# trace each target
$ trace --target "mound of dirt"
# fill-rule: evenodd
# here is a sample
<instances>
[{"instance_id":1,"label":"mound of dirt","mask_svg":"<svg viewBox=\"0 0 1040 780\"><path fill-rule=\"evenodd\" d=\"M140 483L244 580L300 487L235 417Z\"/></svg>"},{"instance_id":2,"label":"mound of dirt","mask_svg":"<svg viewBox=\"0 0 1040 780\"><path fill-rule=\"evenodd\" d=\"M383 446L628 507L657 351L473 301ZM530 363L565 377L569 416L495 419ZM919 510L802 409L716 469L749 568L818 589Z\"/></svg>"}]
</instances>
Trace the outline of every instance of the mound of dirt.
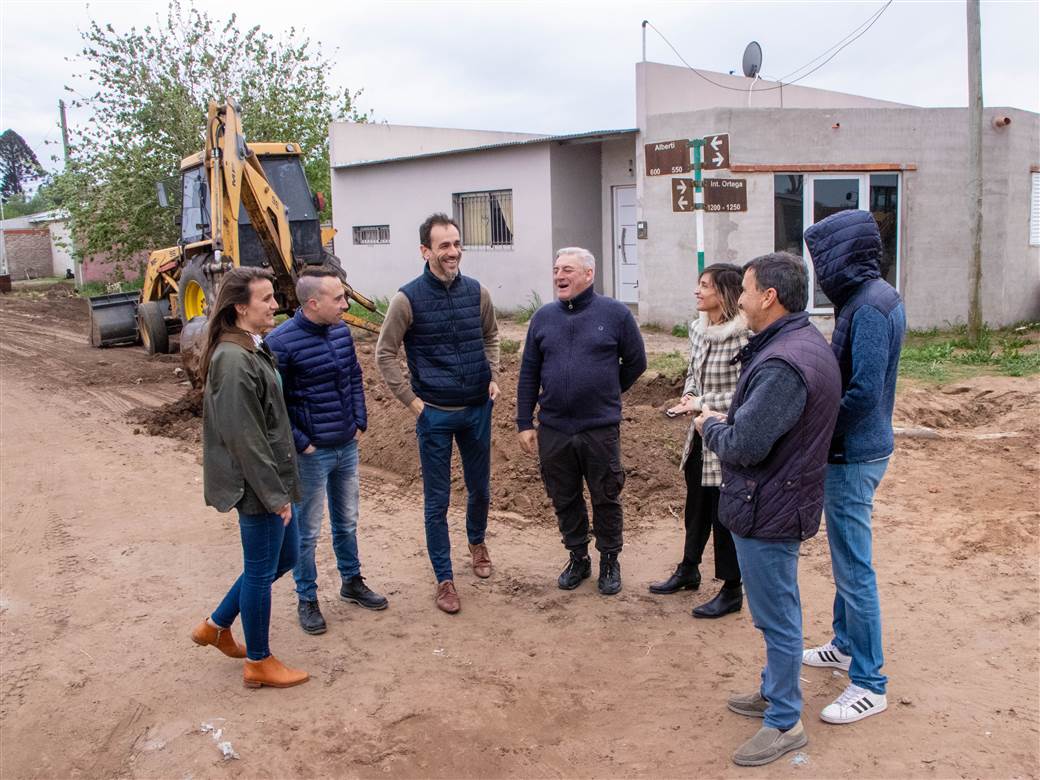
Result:
<instances>
[{"instance_id":1,"label":"mound of dirt","mask_svg":"<svg viewBox=\"0 0 1040 780\"><path fill-rule=\"evenodd\" d=\"M152 409L135 409L128 413L129 419L150 435L167 437L193 443L201 442L202 402L202 391L194 388L188 390L180 399Z\"/></svg>"},{"instance_id":2,"label":"mound of dirt","mask_svg":"<svg viewBox=\"0 0 1040 780\"><path fill-rule=\"evenodd\" d=\"M991 427L994 422L1010 415L1017 418L1016 412L1035 404L1035 398L1022 391L1020 386L1000 377L980 377L965 383L954 384L940 388L916 386L903 389L898 398L894 415L897 425L925 426L936 430L977 426ZM1020 420L1014 419L1012 431L1019 429Z\"/></svg>"},{"instance_id":3,"label":"mound of dirt","mask_svg":"<svg viewBox=\"0 0 1040 780\"><path fill-rule=\"evenodd\" d=\"M625 505L630 528L637 528L645 517L669 514L679 518L685 493L678 465L689 419L668 419L662 413L663 407L681 393L681 383L653 374L642 379L626 394L622 427L622 443L626 472ZM504 392L492 415L492 510L519 524L552 519L553 515L541 481L537 459L528 456L520 449L515 427L515 390L519 367L519 355L507 355L503 357L500 384ZM419 483L421 476L416 440L414 415L389 393L376 370L373 344L360 341L357 348L364 375L369 425L361 445L361 462L397 476L402 484ZM189 390L181 399L154 409L135 409L129 418L148 434L165 436L196 445L201 439L202 396L198 390ZM452 486L456 507L464 500L464 484L461 463L456 450L452 472Z\"/></svg>"}]
</instances>

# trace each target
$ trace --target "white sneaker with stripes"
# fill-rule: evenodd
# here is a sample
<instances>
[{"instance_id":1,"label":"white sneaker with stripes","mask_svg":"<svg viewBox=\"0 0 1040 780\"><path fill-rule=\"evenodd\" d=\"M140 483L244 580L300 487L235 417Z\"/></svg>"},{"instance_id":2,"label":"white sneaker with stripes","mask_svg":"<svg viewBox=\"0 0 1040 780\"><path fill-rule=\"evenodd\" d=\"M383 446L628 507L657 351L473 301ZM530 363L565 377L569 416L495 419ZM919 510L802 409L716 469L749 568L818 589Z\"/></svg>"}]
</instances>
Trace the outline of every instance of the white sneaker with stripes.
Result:
<instances>
[{"instance_id":1,"label":"white sneaker with stripes","mask_svg":"<svg viewBox=\"0 0 1040 780\"><path fill-rule=\"evenodd\" d=\"M844 724L851 723L884 711L887 707L887 697L882 694L877 694L851 683L838 698L822 710L820 716L823 721L834 724Z\"/></svg>"},{"instance_id":2,"label":"white sneaker with stripes","mask_svg":"<svg viewBox=\"0 0 1040 780\"><path fill-rule=\"evenodd\" d=\"M803 651L802 663L807 666L820 667L833 667L848 672L850 667L852 658L839 651L831 641L824 645Z\"/></svg>"}]
</instances>

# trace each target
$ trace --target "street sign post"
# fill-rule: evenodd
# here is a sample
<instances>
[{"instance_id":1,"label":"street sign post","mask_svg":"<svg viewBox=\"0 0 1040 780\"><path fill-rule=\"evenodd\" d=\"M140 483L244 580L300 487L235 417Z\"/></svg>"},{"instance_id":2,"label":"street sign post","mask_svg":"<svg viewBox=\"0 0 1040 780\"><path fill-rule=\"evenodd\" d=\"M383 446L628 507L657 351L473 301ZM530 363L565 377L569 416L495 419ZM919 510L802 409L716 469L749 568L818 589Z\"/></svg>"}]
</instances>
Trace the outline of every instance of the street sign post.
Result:
<instances>
[{"instance_id":1,"label":"street sign post","mask_svg":"<svg viewBox=\"0 0 1040 780\"><path fill-rule=\"evenodd\" d=\"M705 150L703 167L709 170L729 169L730 163L729 134L725 133L706 136L703 140Z\"/></svg>"},{"instance_id":2,"label":"street sign post","mask_svg":"<svg viewBox=\"0 0 1040 780\"><path fill-rule=\"evenodd\" d=\"M647 176L679 174L690 172L689 143L688 139L678 139L670 141L645 144L644 149Z\"/></svg>"},{"instance_id":3,"label":"street sign post","mask_svg":"<svg viewBox=\"0 0 1040 780\"><path fill-rule=\"evenodd\" d=\"M746 179L724 178L711 178L703 180L705 196L705 210L709 212L747 212L747 192Z\"/></svg>"},{"instance_id":4,"label":"street sign post","mask_svg":"<svg viewBox=\"0 0 1040 780\"><path fill-rule=\"evenodd\" d=\"M694 210L694 180L686 178L672 178L672 204L673 212L688 212Z\"/></svg>"}]
</instances>

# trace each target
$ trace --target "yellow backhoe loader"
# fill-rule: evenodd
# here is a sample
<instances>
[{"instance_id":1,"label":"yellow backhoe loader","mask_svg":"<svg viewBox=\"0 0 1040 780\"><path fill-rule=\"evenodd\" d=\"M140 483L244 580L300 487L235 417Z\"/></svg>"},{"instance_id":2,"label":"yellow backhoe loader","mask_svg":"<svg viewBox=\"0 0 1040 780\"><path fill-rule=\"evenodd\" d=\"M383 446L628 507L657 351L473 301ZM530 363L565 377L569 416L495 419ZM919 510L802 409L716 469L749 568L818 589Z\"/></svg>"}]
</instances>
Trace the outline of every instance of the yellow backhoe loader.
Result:
<instances>
[{"instance_id":1,"label":"yellow backhoe loader","mask_svg":"<svg viewBox=\"0 0 1040 780\"><path fill-rule=\"evenodd\" d=\"M181 161L180 239L177 245L150 253L141 294L121 293L90 298L92 344L99 347L142 343L149 354L170 352L170 335L180 331L180 347L190 379L196 382L197 346L201 346L209 302L213 301L222 273L239 265L266 267L274 273L276 295L282 312L291 313L299 306L294 287L299 274L308 267L326 267L338 273L348 297L370 311L377 311L375 303L354 290L347 282L340 260L324 248L336 231L319 227L319 212L324 206L322 193L312 194L301 163L302 149L296 143L245 143L238 108L229 101L222 105L210 101L204 150ZM342 319L353 326L378 333L379 325L347 312ZM166 201L163 187L159 188L160 202Z\"/></svg>"}]
</instances>

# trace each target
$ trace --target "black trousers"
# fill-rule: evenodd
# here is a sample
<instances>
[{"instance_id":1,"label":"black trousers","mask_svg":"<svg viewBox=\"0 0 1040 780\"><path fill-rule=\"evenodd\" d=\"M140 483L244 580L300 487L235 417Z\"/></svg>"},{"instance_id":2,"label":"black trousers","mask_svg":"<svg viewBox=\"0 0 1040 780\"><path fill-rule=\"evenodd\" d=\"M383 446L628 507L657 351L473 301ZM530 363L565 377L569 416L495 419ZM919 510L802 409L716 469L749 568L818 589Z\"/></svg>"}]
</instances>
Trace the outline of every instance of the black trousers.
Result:
<instances>
[{"instance_id":1,"label":"black trousers","mask_svg":"<svg viewBox=\"0 0 1040 780\"><path fill-rule=\"evenodd\" d=\"M543 426L539 426L537 434L541 475L548 495L554 506L563 543L568 550L580 553L587 552L589 536L589 519L583 490L587 484L592 506L592 529L596 539L595 546L602 553L618 553L623 547L623 517L620 496L625 479L621 461L619 425L607 426L588 430L571 435Z\"/></svg>"},{"instance_id":2,"label":"black trousers","mask_svg":"<svg viewBox=\"0 0 1040 780\"><path fill-rule=\"evenodd\" d=\"M709 537L714 530L713 543L715 562L715 577L722 580L739 580L741 576L734 543L730 531L721 524L718 519L719 488L715 486L701 486L702 458L702 441L700 435L695 435L684 469L684 474L687 490L684 511L685 539L683 563L693 567L699 566Z\"/></svg>"}]
</instances>

